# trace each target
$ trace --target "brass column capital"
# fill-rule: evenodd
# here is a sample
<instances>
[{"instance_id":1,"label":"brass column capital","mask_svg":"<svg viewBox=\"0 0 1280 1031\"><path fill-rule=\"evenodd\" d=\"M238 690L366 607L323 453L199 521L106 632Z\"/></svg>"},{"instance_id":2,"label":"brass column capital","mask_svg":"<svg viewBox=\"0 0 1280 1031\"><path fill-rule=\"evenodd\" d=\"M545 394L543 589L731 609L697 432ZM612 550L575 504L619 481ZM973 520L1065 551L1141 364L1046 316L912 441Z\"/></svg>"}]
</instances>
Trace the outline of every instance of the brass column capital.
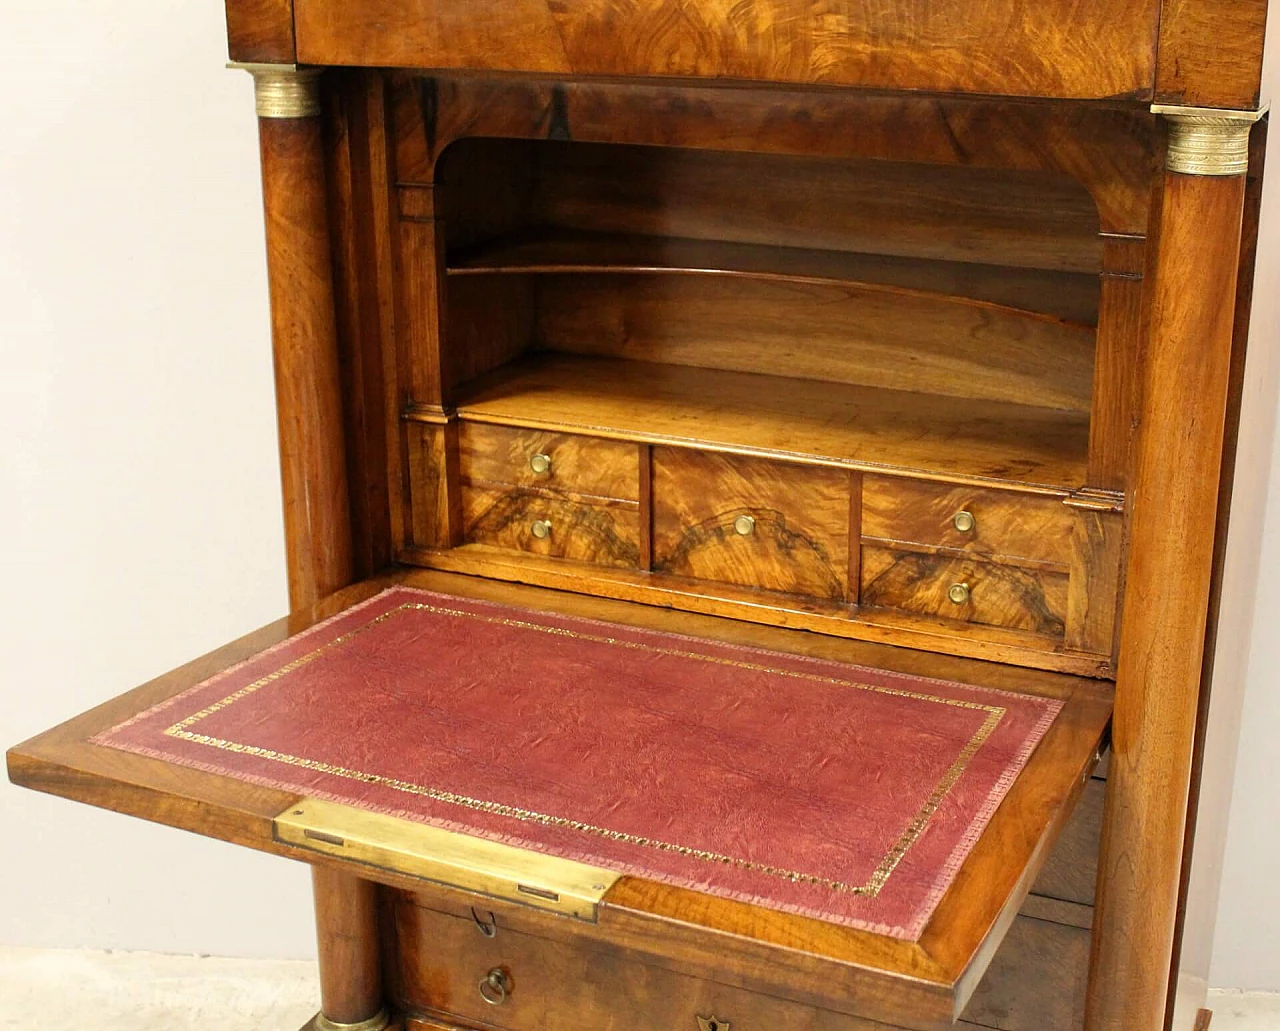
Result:
<instances>
[{"instance_id":1,"label":"brass column capital","mask_svg":"<svg viewBox=\"0 0 1280 1031\"><path fill-rule=\"evenodd\" d=\"M1187 107L1156 104L1150 109L1169 120L1169 139L1166 157L1166 170L1182 174L1205 176L1242 176L1248 171L1249 134L1253 125L1266 114L1266 107L1250 111Z\"/></svg>"},{"instance_id":2,"label":"brass column capital","mask_svg":"<svg viewBox=\"0 0 1280 1031\"><path fill-rule=\"evenodd\" d=\"M249 72L254 78L256 110L259 118L286 119L316 117L321 113L319 80L324 68L302 68L293 64L270 64L230 62L227 67Z\"/></svg>"}]
</instances>

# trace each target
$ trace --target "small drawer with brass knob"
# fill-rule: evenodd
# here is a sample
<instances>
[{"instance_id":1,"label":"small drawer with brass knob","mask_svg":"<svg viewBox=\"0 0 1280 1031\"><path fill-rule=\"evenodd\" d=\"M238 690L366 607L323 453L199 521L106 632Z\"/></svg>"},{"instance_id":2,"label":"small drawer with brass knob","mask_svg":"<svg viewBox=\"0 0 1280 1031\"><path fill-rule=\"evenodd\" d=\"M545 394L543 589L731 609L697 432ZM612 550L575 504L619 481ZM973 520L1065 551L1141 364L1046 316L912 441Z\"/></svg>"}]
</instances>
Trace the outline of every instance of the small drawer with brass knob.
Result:
<instances>
[{"instance_id":1,"label":"small drawer with brass knob","mask_svg":"<svg viewBox=\"0 0 1280 1031\"><path fill-rule=\"evenodd\" d=\"M869 544L864 540L861 553L861 605L1027 631L1055 638L1063 637L1067 607L1068 574L1044 568L1028 568L1014 564L982 561L955 551Z\"/></svg>"},{"instance_id":2,"label":"small drawer with brass knob","mask_svg":"<svg viewBox=\"0 0 1280 1031\"><path fill-rule=\"evenodd\" d=\"M968 486L869 474L863 478L861 535L864 541L878 543L900 542L952 549L1019 562L1065 564L1070 562L1074 511L1059 496Z\"/></svg>"},{"instance_id":3,"label":"small drawer with brass knob","mask_svg":"<svg viewBox=\"0 0 1280 1031\"><path fill-rule=\"evenodd\" d=\"M636 569L640 558L640 524L638 503L607 500L581 501L531 487L464 485L461 492L464 536L465 542L579 562Z\"/></svg>"},{"instance_id":4,"label":"small drawer with brass knob","mask_svg":"<svg viewBox=\"0 0 1280 1031\"><path fill-rule=\"evenodd\" d=\"M845 601L849 584L850 477L844 470L721 453L707 453L688 448L656 447L652 448L653 498L653 570L659 572L747 587Z\"/></svg>"},{"instance_id":5,"label":"small drawer with brass knob","mask_svg":"<svg viewBox=\"0 0 1280 1031\"><path fill-rule=\"evenodd\" d=\"M640 483L639 446L633 443L531 429L472 422L465 419L459 421L459 472L463 485L486 486L499 484L544 489L568 497L638 501Z\"/></svg>"}]
</instances>

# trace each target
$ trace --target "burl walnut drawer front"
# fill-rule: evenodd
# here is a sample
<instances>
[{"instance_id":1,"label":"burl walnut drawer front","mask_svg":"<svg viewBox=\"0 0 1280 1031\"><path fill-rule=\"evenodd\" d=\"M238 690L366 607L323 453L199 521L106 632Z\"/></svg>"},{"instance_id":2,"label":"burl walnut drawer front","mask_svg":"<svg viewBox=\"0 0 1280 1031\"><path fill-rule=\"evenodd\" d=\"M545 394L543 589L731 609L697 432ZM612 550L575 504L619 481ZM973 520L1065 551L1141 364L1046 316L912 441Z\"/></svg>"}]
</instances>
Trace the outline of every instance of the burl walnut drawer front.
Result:
<instances>
[{"instance_id":1,"label":"burl walnut drawer front","mask_svg":"<svg viewBox=\"0 0 1280 1031\"><path fill-rule=\"evenodd\" d=\"M838 600L846 599L849 582L850 474L838 469L788 464L748 457L655 446L652 453L653 563L654 570L744 586Z\"/></svg>"},{"instance_id":2,"label":"burl walnut drawer front","mask_svg":"<svg viewBox=\"0 0 1280 1031\"><path fill-rule=\"evenodd\" d=\"M470 1026L493 1026L511 1031L583 1031L589 1029L640 1031L713 1031L779 1031L863 1031L873 1026L862 1020L677 973L581 945L550 940L511 930L486 911L474 918L437 912L403 901L396 906L396 929L403 1003L409 1012Z\"/></svg>"},{"instance_id":3,"label":"burl walnut drawer front","mask_svg":"<svg viewBox=\"0 0 1280 1031\"><path fill-rule=\"evenodd\" d=\"M629 443L532 429L467 422L459 423L459 465L463 481L472 485L504 484L548 489L567 494L638 502L640 477L638 445Z\"/></svg>"},{"instance_id":4,"label":"burl walnut drawer front","mask_svg":"<svg viewBox=\"0 0 1280 1031\"><path fill-rule=\"evenodd\" d=\"M635 444L521 428L463 422L459 425L459 459L464 537L468 542L605 566L636 568L640 561L639 450Z\"/></svg>"},{"instance_id":5,"label":"burl walnut drawer front","mask_svg":"<svg viewBox=\"0 0 1280 1031\"><path fill-rule=\"evenodd\" d=\"M515 487L462 487L464 538L469 542L598 565L628 568L638 567L640 556L640 519L637 503L573 500L535 489Z\"/></svg>"},{"instance_id":6,"label":"burl walnut drawer front","mask_svg":"<svg viewBox=\"0 0 1280 1031\"><path fill-rule=\"evenodd\" d=\"M1065 565L1070 561L1074 512L1057 497L913 480L904 478L869 475L864 478L861 536L882 541L908 542L962 550L966 552Z\"/></svg>"},{"instance_id":7,"label":"burl walnut drawer front","mask_svg":"<svg viewBox=\"0 0 1280 1031\"><path fill-rule=\"evenodd\" d=\"M1033 632L1061 638L1064 634L1068 597L1068 574L981 560L961 553L932 553L865 545L862 549L861 604Z\"/></svg>"}]
</instances>

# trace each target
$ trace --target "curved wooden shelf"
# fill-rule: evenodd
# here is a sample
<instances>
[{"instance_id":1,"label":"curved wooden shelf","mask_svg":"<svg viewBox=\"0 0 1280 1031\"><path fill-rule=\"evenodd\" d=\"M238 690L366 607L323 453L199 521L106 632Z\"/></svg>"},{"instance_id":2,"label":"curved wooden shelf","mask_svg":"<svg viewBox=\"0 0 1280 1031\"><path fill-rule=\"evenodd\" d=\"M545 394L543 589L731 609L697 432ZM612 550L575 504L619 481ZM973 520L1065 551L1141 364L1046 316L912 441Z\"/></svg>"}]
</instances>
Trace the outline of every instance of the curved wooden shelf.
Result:
<instances>
[{"instance_id":1,"label":"curved wooden shelf","mask_svg":"<svg viewBox=\"0 0 1280 1031\"><path fill-rule=\"evenodd\" d=\"M1099 288L1098 277L1090 274L907 257L669 237L604 234L548 229L513 234L448 255L448 275L585 274L668 274L722 276L800 283L841 284L870 289L942 298L959 304L1002 309L1030 317L1086 327L1097 325Z\"/></svg>"},{"instance_id":2,"label":"curved wooden shelf","mask_svg":"<svg viewBox=\"0 0 1280 1031\"><path fill-rule=\"evenodd\" d=\"M671 443L945 481L1009 487L1065 496L1085 484L1089 420L1086 413L786 377L541 351L462 386L456 407L458 414L470 420L653 443Z\"/></svg>"}]
</instances>

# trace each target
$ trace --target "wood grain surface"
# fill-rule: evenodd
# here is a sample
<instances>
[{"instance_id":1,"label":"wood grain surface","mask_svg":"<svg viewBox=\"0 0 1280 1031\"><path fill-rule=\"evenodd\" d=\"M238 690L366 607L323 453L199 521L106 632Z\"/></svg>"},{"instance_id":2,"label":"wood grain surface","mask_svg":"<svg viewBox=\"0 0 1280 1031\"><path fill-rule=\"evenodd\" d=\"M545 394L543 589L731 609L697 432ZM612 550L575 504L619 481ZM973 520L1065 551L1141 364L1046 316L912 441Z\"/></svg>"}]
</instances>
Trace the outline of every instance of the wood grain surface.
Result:
<instances>
[{"instance_id":1,"label":"wood grain surface","mask_svg":"<svg viewBox=\"0 0 1280 1031\"><path fill-rule=\"evenodd\" d=\"M425 0L409 5L388 0L297 0L295 11L299 59L311 64L354 64L379 67L455 68L584 76L655 76L729 79L1067 98L1147 97L1154 77L1157 4L1150 0L1132 0L1085 8L1059 0L1038 4L1007 0L976 7L953 0L922 7L904 0L892 0L875 8L834 7L809 0L754 0L748 5L709 0L694 7L671 0L580 0L563 6L540 0L513 0L507 3Z\"/></svg>"},{"instance_id":2,"label":"wood grain surface","mask_svg":"<svg viewBox=\"0 0 1280 1031\"><path fill-rule=\"evenodd\" d=\"M475 147L493 152L489 142L463 138L482 136L542 141L548 139L754 154L756 167L767 154L863 161L858 177L881 182L890 168L913 183L953 182L957 166L974 170L969 180L1001 185L984 197L980 189L966 191L967 202L987 211L999 210L995 198L1009 196L1008 217L1025 222L1023 210L1045 210L1026 186L1039 183L1064 213L1080 211L1073 197L1081 183L1095 204L1099 230L1112 234L1146 234L1149 215L1151 178L1159 170L1160 139L1155 118L1144 106L1057 104L871 92L736 88L630 82L604 82L394 73L389 80L397 181L428 186L436 181L436 163L447 151ZM834 198L861 193L875 218L892 217L892 208L853 180L838 185L838 166L828 170ZM943 241L955 242L947 228L965 219L965 213L934 205ZM656 160L682 163L693 176L709 162L724 165L733 160L679 155ZM910 234L906 244L928 242L927 234L899 219ZM761 216L749 204L735 213L751 225ZM1038 231L1021 244L1006 234L1010 246L1036 250ZM725 187L742 190L742 178L721 174ZM843 211L856 230L864 222L845 204ZM505 207L505 191L490 191L489 202ZM668 190L668 202L683 209L678 190ZM483 164L482 160L467 163L486 182ZM820 233L843 232L829 222ZM941 167L904 169L900 163ZM813 208L809 225L822 222Z\"/></svg>"},{"instance_id":3,"label":"wood grain surface","mask_svg":"<svg viewBox=\"0 0 1280 1031\"><path fill-rule=\"evenodd\" d=\"M909 612L1025 630L1053 637L1064 635L1068 587L1066 574L982 561L959 552L925 553L863 544L861 564L861 605L900 609ZM963 586L965 596L959 602L949 595L953 588Z\"/></svg>"},{"instance_id":4,"label":"wood grain surface","mask_svg":"<svg viewBox=\"0 0 1280 1031\"><path fill-rule=\"evenodd\" d=\"M292 0L225 0L229 58L235 62L292 64L296 61Z\"/></svg>"},{"instance_id":5,"label":"wood grain surface","mask_svg":"<svg viewBox=\"0 0 1280 1031\"><path fill-rule=\"evenodd\" d=\"M465 419L661 444L690 443L739 452L810 458L829 464L875 472L898 471L961 482L1021 485L1061 495L1084 484L1088 418L1079 413L1021 405L939 396L924 401L920 394L792 378L546 352L507 366L459 391L458 412Z\"/></svg>"},{"instance_id":6,"label":"wood grain surface","mask_svg":"<svg viewBox=\"0 0 1280 1031\"><path fill-rule=\"evenodd\" d=\"M1075 513L1058 498L987 489L917 481L904 477L865 476L862 507L862 536L881 542L912 542L958 550L978 555L1066 566L1071 557L1071 536ZM973 518L969 529L957 529L956 516L963 511Z\"/></svg>"},{"instance_id":7,"label":"wood grain surface","mask_svg":"<svg viewBox=\"0 0 1280 1031\"><path fill-rule=\"evenodd\" d=\"M1088 1016L1089 1031L1156 1031L1163 1026L1174 933L1212 566L1240 249L1245 177L1191 177L1167 172L1163 184L1150 324L1150 344L1134 490L1139 502L1131 517L1118 672L1113 751L1109 779Z\"/></svg>"},{"instance_id":8,"label":"wood grain surface","mask_svg":"<svg viewBox=\"0 0 1280 1031\"><path fill-rule=\"evenodd\" d=\"M463 486L461 493L465 541L545 556L607 566L638 568L640 561L640 535L637 503L565 497L564 493L532 487L487 487ZM535 523L545 524L545 537L535 534Z\"/></svg>"},{"instance_id":9,"label":"wood grain surface","mask_svg":"<svg viewBox=\"0 0 1280 1031\"><path fill-rule=\"evenodd\" d=\"M653 567L656 571L841 601L848 593L850 485L849 474L836 469L790 465L751 458L661 447L653 449ZM734 521L744 517L750 521L748 533L739 533Z\"/></svg>"},{"instance_id":10,"label":"wood grain surface","mask_svg":"<svg viewBox=\"0 0 1280 1031\"><path fill-rule=\"evenodd\" d=\"M864 252L640 234L609 233L543 227L504 235L469 248L461 246L449 254L449 275L545 274L617 272L656 274L670 272L820 284L848 283L879 288L900 295L928 295L983 309L991 306L1042 315L1081 326L1097 325L1099 300L1098 277L1092 274L992 264L985 262L906 257L880 252Z\"/></svg>"},{"instance_id":11,"label":"wood grain surface","mask_svg":"<svg viewBox=\"0 0 1280 1031\"><path fill-rule=\"evenodd\" d=\"M275 374L290 602L293 609L305 607L351 582L354 571L333 279L320 120L308 119L259 119L259 128Z\"/></svg>"},{"instance_id":12,"label":"wood grain surface","mask_svg":"<svg viewBox=\"0 0 1280 1031\"><path fill-rule=\"evenodd\" d=\"M463 482L474 487L498 484L533 488L574 496L637 502L640 494L640 462L637 447L626 442L471 422L463 420L459 424L459 463ZM535 471L531 463L535 456L544 456L550 464L544 472Z\"/></svg>"},{"instance_id":13,"label":"wood grain surface","mask_svg":"<svg viewBox=\"0 0 1280 1031\"><path fill-rule=\"evenodd\" d=\"M665 275L565 275L537 279L536 340L546 350L636 361L777 375L1088 413L1093 379L1094 332L1091 328L994 306L965 303L926 294L895 292L849 284L792 283L734 277Z\"/></svg>"},{"instance_id":14,"label":"wood grain surface","mask_svg":"<svg viewBox=\"0 0 1280 1031\"><path fill-rule=\"evenodd\" d=\"M1109 679L1115 675L1111 656L1066 649L1062 640L1026 631L869 606L864 607L807 596L785 594L686 576L577 563L476 544L447 549L405 548L400 557L408 565L586 594L598 599L613 598L673 609L685 614L709 614L758 624L802 628L819 634L1004 663L1027 674L1034 670L1048 670Z\"/></svg>"}]
</instances>

